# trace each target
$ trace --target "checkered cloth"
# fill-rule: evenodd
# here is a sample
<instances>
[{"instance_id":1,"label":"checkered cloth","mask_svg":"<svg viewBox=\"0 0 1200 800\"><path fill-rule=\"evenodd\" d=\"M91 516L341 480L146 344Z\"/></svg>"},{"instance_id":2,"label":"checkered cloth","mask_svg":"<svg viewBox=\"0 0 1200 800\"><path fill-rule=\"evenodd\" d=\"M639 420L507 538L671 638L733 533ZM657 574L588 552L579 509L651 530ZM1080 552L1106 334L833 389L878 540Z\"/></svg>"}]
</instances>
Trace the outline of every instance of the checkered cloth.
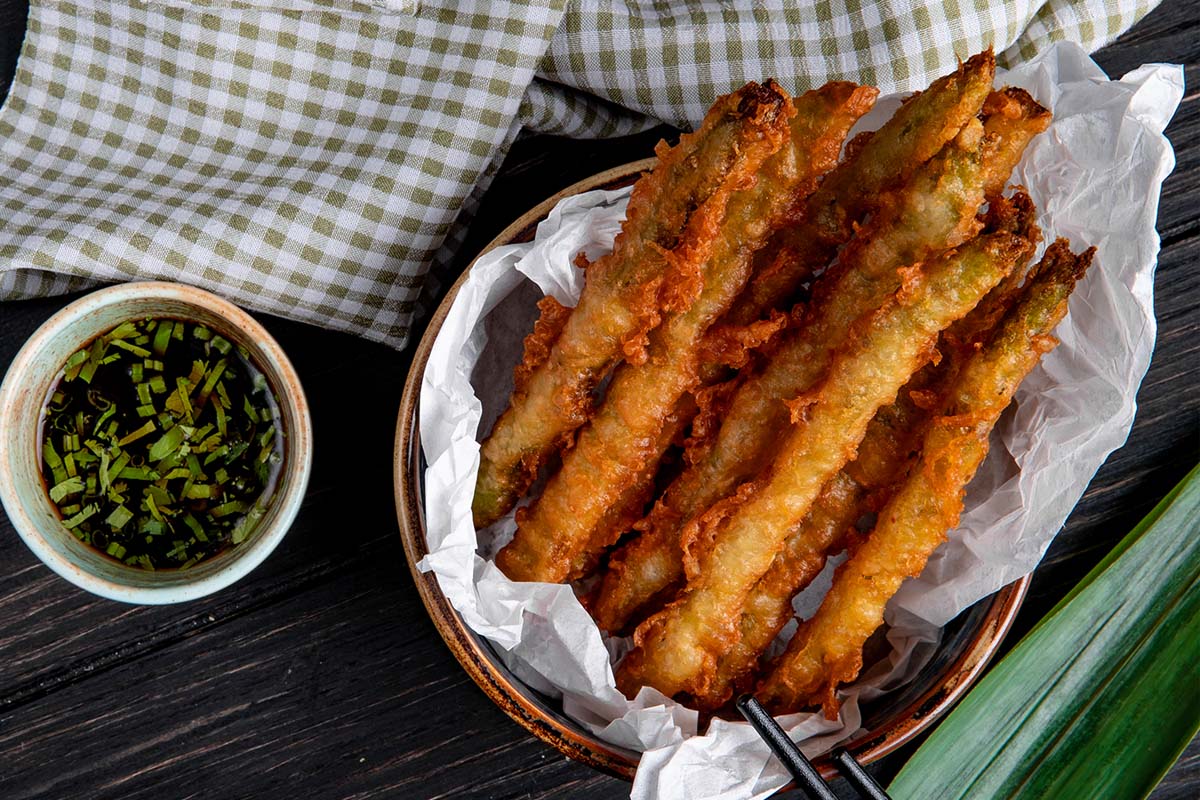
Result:
<instances>
[{"instance_id":1,"label":"checkered cloth","mask_svg":"<svg viewBox=\"0 0 1200 800\"><path fill-rule=\"evenodd\" d=\"M197 0L175 3L34 0L15 80L0 114L0 299L67 291L100 282L153 278L185 281L220 293L247 307L353 332L400 347L407 339L423 283L446 269L468 218L514 138L523 128L585 138L631 133L663 120L682 127L695 124L715 97L751 79L775 76L801 90L838 78L876 84L885 92L919 89L967 55L994 44L1006 62L1028 58L1054 39L1071 38L1094 50L1130 26L1155 4L1144 0L1052 0L1045 2L806 0L792 4L727 0L678 4L609 0L474 0Z\"/></svg>"}]
</instances>

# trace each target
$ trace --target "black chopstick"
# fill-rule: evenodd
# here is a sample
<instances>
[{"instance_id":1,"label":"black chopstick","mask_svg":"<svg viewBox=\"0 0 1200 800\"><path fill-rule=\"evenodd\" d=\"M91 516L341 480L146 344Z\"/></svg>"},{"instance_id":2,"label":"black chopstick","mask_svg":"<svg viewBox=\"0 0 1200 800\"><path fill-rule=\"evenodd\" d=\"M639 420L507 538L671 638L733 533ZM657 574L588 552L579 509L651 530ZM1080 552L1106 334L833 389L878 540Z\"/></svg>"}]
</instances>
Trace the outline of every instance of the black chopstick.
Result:
<instances>
[{"instance_id":1,"label":"black chopstick","mask_svg":"<svg viewBox=\"0 0 1200 800\"><path fill-rule=\"evenodd\" d=\"M845 748L837 748L832 755L832 759L837 766L843 778L855 788L858 793L868 800L892 800L889 796L867 771L863 768Z\"/></svg>"},{"instance_id":2,"label":"black chopstick","mask_svg":"<svg viewBox=\"0 0 1200 800\"><path fill-rule=\"evenodd\" d=\"M837 800L836 796L822 779L818 771L767 711L752 695L744 694L736 702L737 709L756 730L765 741L776 756L792 775L798 786L804 790L812 800Z\"/></svg>"},{"instance_id":3,"label":"black chopstick","mask_svg":"<svg viewBox=\"0 0 1200 800\"><path fill-rule=\"evenodd\" d=\"M836 800L836 796L824 782L814 766L760 703L752 695L746 694L738 698L735 705L739 711L765 741L775 755L791 773L797 784L812 800ZM892 800L885 791L862 767L845 748L839 748L833 752L833 759L845 779L865 800Z\"/></svg>"}]
</instances>

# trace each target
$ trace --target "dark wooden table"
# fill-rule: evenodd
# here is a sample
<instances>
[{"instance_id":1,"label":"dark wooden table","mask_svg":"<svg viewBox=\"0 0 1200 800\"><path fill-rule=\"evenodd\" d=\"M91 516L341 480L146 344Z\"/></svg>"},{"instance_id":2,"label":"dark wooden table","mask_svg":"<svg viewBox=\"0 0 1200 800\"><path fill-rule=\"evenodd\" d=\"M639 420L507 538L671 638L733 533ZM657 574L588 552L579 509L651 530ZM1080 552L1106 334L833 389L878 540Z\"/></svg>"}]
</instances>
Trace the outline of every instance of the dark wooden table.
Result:
<instances>
[{"instance_id":1,"label":"dark wooden table","mask_svg":"<svg viewBox=\"0 0 1200 800\"><path fill-rule=\"evenodd\" d=\"M311 398L316 432L316 465L304 507L289 536L264 565L231 589L181 607L135 607L102 600L76 589L41 566L0 513L0 798L363 798L367 797L614 798L627 796L628 785L566 759L529 735L497 709L459 668L425 614L404 562L392 502L390 454L394 420L410 356L353 337L259 315L292 357ZM1200 95L1193 88L1168 130L1179 166L1165 184L1159 220L1162 248L1156 282L1158 341L1129 442L1105 463L1041 566L1009 643L1016 641L1196 462L1200 448L1200 269ZM586 142L540 137L520 141L507 159L473 225L462 263L518 213L559 189L595 172L645 155L666 129L620 140ZM1193 5L1169 1L1096 57L1112 76L1151 60L1186 63L1189 85L1200 85L1200 23ZM0 305L0 370L4 370L28 335L70 297ZM7 83L25 25L22 1L0 0L0 98ZM1200 741L1194 743L1152 796L1158 800L1200 797ZM913 751L910 746L871 768L889 780Z\"/></svg>"}]
</instances>

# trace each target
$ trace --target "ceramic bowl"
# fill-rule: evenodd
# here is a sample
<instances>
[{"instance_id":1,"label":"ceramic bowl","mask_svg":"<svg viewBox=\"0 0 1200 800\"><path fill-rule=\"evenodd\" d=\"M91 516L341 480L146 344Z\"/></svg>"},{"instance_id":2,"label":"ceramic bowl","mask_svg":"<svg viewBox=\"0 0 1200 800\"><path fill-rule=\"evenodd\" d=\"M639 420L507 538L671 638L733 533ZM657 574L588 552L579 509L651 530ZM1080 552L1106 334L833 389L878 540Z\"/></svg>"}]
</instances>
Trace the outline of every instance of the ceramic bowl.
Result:
<instances>
[{"instance_id":1,"label":"ceramic bowl","mask_svg":"<svg viewBox=\"0 0 1200 800\"><path fill-rule=\"evenodd\" d=\"M297 375L281 348L260 324L236 306L206 291L180 284L161 282L135 282L97 290L66 306L41 326L19 351L0 387L0 499L14 527L28 546L49 568L78 587L100 596L130 603L163 604L187 601L228 587L263 561L281 541L299 510L311 468L312 434L308 407ZM63 525L46 493L41 473L38 442L44 403L65 360L89 341L125 321L150 316L162 316L202 323L244 348L264 372L278 400L286 437L283 467L275 494L265 515L244 542L185 570L149 571L123 565L77 540Z\"/></svg>"},{"instance_id":2,"label":"ceramic bowl","mask_svg":"<svg viewBox=\"0 0 1200 800\"><path fill-rule=\"evenodd\" d=\"M418 410L420 387L428 356L465 274L452 288L435 313L415 353L402 397L394 452L396 501L402 539L414 580L434 624L464 669L496 704L523 727L564 754L603 771L631 780L641 754L604 742L563 713L560 703L529 688L503 664L490 642L473 632L443 595L433 574L420 572L416 565L427 554L422 476L427 465L421 453ZM1028 576L975 605L946 626L937 654L907 687L864 705L863 733L845 745L861 764L873 762L913 739L949 710L978 678L1013 623L1028 586ZM628 185L655 163L652 158L610 170L574 185L543 202L512 224L483 250L483 254L498 246L531 240L539 223L562 198L593 189L613 189ZM838 773L827 755L814 762L826 780Z\"/></svg>"}]
</instances>

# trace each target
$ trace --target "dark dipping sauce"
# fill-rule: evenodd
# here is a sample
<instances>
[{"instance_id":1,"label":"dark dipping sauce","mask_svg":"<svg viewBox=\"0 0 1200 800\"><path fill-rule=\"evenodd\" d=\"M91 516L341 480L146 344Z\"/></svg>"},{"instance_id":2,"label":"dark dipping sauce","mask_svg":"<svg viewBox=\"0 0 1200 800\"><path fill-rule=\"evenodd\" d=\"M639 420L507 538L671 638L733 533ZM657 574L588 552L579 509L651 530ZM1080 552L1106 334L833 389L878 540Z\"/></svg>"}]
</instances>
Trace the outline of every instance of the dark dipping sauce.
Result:
<instances>
[{"instance_id":1,"label":"dark dipping sauce","mask_svg":"<svg viewBox=\"0 0 1200 800\"><path fill-rule=\"evenodd\" d=\"M99 336L69 358L51 390L44 410L40 453L47 492L65 525L79 540L123 564L149 570L186 569L246 540L266 511L282 468L285 440L278 404L265 376L244 349L202 324L167 318L148 318L126 322Z\"/></svg>"}]
</instances>

